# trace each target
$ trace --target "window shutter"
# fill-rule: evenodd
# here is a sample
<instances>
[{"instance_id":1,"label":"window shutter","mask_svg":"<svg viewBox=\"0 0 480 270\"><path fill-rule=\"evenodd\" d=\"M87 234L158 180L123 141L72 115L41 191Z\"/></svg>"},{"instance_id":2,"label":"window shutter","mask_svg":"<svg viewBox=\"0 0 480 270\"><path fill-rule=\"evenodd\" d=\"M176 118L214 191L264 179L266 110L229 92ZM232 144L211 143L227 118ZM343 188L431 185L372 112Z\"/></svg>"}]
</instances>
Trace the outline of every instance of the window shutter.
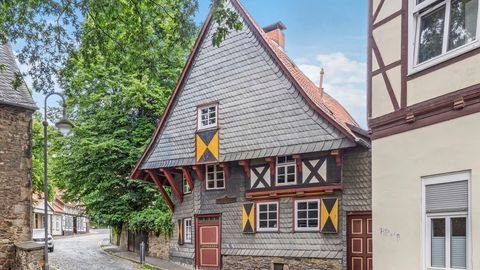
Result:
<instances>
[{"instance_id":1,"label":"window shutter","mask_svg":"<svg viewBox=\"0 0 480 270\"><path fill-rule=\"evenodd\" d=\"M338 198L322 198L321 201L320 216L321 214L320 221L320 231L323 233L338 233L338 221L339 203Z\"/></svg>"},{"instance_id":2,"label":"window shutter","mask_svg":"<svg viewBox=\"0 0 480 270\"><path fill-rule=\"evenodd\" d=\"M183 245L184 244L183 233L183 224L182 219L178 219L177 226L178 243L179 245Z\"/></svg>"},{"instance_id":3,"label":"window shutter","mask_svg":"<svg viewBox=\"0 0 480 270\"><path fill-rule=\"evenodd\" d=\"M468 209L468 181L456 181L458 182L453 182L438 184L429 185L425 186L426 198L426 213L430 213L450 211L450 212L467 211Z\"/></svg>"},{"instance_id":4,"label":"window shutter","mask_svg":"<svg viewBox=\"0 0 480 270\"><path fill-rule=\"evenodd\" d=\"M247 234L256 232L255 231L255 207L254 203L245 203L242 207L242 232Z\"/></svg>"}]
</instances>

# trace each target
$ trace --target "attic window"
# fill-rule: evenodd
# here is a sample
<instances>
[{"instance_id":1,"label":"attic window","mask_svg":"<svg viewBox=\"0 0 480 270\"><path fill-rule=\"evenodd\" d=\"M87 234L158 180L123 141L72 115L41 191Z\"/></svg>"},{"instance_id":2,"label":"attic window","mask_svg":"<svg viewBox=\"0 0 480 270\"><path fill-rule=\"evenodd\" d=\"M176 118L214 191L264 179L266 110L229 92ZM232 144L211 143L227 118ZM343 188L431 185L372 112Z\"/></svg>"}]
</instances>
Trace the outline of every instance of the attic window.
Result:
<instances>
[{"instance_id":1,"label":"attic window","mask_svg":"<svg viewBox=\"0 0 480 270\"><path fill-rule=\"evenodd\" d=\"M198 130L213 128L217 127L217 111L218 107L217 104L212 104L214 105L210 105L199 107L198 108Z\"/></svg>"}]
</instances>

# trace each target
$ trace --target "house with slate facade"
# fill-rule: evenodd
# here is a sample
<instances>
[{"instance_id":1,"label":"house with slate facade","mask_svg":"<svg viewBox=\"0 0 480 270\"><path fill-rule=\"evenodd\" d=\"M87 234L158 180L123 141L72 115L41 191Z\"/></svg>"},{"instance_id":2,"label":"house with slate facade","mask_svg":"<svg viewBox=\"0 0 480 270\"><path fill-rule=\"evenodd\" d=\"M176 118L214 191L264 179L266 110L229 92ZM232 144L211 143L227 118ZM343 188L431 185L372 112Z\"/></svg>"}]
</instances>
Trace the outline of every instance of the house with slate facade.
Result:
<instances>
[{"instance_id":1,"label":"house with slate facade","mask_svg":"<svg viewBox=\"0 0 480 270\"><path fill-rule=\"evenodd\" d=\"M13 82L17 80L19 71L15 61L15 57L9 45L0 43L0 269L13 269L15 262L15 243L31 240L31 223L32 200L31 179L32 175L31 128L32 114L37 108L25 84L21 83L15 88Z\"/></svg>"},{"instance_id":2,"label":"house with slate facade","mask_svg":"<svg viewBox=\"0 0 480 270\"><path fill-rule=\"evenodd\" d=\"M226 6L238 13L243 24L242 31L230 33L219 47L213 46L211 40L216 27L210 14L207 19L150 143L132 173L131 177L154 183L171 209L176 227L170 246L170 258L174 261L198 269L345 269L360 260L366 268L372 265L370 153L368 136L342 106L319 86L313 84L285 54L285 25L279 22L261 29L237 0L230 0ZM352 253L352 247L361 248L361 252Z\"/></svg>"}]
</instances>

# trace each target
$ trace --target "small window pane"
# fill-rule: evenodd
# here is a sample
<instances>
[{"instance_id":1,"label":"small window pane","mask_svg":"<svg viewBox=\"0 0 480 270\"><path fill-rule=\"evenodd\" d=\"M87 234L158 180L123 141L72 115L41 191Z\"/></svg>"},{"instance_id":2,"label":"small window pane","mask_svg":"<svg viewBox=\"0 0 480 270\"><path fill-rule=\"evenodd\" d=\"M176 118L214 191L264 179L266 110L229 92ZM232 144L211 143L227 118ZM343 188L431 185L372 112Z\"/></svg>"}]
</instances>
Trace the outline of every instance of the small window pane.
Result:
<instances>
[{"instance_id":1,"label":"small window pane","mask_svg":"<svg viewBox=\"0 0 480 270\"><path fill-rule=\"evenodd\" d=\"M260 221L260 225L259 223L260 228L266 228L268 223L267 221Z\"/></svg>"},{"instance_id":2,"label":"small window pane","mask_svg":"<svg viewBox=\"0 0 480 270\"><path fill-rule=\"evenodd\" d=\"M208 188L214 188L214 181L208 181Z\"/></svg>"},{"instance_id":3,"label":"small window pane","mask_svg":"<svg viewBox=\"0 0 480 270\"><path fill-rule=\"evenodd\" d=\"M302 228L306 228L307 226L307 221L305 220L298 220L297 223L297 227Z\"/></svg>"},{"instance_id":4,"label":"small window pane","mask_svg":"<svg viewBox=\"0 0 480 270\"><path fill-rule=\"evenodd\" d=\"M277 226L277 221L275 220L273 221L269 221L269 227L272 228L276 228Z\"/></svg>"},{"instance_id":5,"label":"small window pane","mask_svg":"<svg viewBox=\"0 0 480 270\"><path fill-rule=\"evenodd\" d=\"M306 209L307 207L307 203L305 202L300 202L297 204L297 208L300 209Z\"/></svg>"},{"instance_id":6,"label":"small window pane","mask_svg":"<svg viewBox=\"0 0 480 270\"><path fill-rule=\"evenodd\" d=\"M310 210L309 213L309 218L317 218L318 216L318 211L316 210Z\"/></svg>"},{"instance_id":7,"label":"small window pane","mask_svg":"<svg viewBox=\"0 0 480 270\"><path fill-rule=\"evenodd\" d=\"M316 219L310 219L308 222L308 226L311 227L317 227L318 225L318 220Z\"/></svg>"},{"instance_id":8,"label":"small window pane","mask_svg":"<svg viewBox=\"0 0 480 270\"><path fill-rule=\"evenodd\" d=\"M269 210L272 211L277 211L277 204L270 204L269 206Z\"/></svg>"},{"instance_id":9,"label":"small window pane","mask_svg":"<svg viewBox=\"0 0 480 270\"><path fill-rule=\"evenodd\" d=\"M265 204L262 204L259 206L259 210L262 211L267 211L267 207L269 207Z\"/></svg>"},{"instance_id":10,"label":"small window pane","mask_svg":"<svg viewBox=\"0 0 480 270\"><path fill-rule=\"evenodd\" d=\"M466 269L466 218L451 218L451 267L457 269Z\"/></svg>"},{"instance_id":11,"label":"small window pane","mask_svg":"<svg viewBox=\"0 0 480 270\"><path fill-rule=\"evenodd\" d=\"M315 202L309 202L308 204L308 208L311 209L318 209L318 202L314 201Z\"/></svg>"},{"instance_id":12,"label":"small window pane","mask_svg":"<svg viewBox=\"0 0 480 270\"><path fill-rule=\"evenodd\" d=\"M297 215L298 215L298 218L307 218L307 212L305 211L299 211Z\"/></svg>"},{"instance_id":13,"label":"small window pane","mask_svg":"<svg viewBox=\"0 0 480 270\"><path fill-rule=\"evenodd\" d=\"M282 175L285 174L285 167L278 167L278 173Z\"/></svg>"},{"instance_id":14,"label":"small window pane","mask_svg":"<svg viewBox=\"0 0 480 270\"><path fill-rule=\"evenodd\" d=\"M278 178L278 183L285 183L285 176L283 175L279 175Z\"/></svg>"},{"instance_id":15,"label":"small window pane","mask_svg":"<svg viewBox=\"0 0 480 270\"><path fill-rule=\"evenodd\" d=\"M288 166L287 171L288 174L294 174L295 170L295 167L293 166Z\"/></svg>"},{"instance_id":16,"label":"small window pane","mask_svg":"<svg viewBox=\"0 0 480 270\"><path fill-rule=\"evenodd\" d=\"M419 51L418 62L420 63L424 62L441 54L442 52L443 38L443 34L445 15L445 6L443 6L428 14L421 17L420 25L419 42Z\"/></svg>"},{"instance_id":17,"label":"small window pane","mask_svg":"<svg viewBox=\"0 0 480 270\"><path fill-rule=\"evenodd\" d=\"M289 162L293 162L294 161L293 156L286 156L286 161Z\"/></svg>"},{"instance_id":18,"label":"small window pane","mask_svg":"<svg viewBox=\"0 0 480 270\"><path fill-rule=\"evenodd\" d=\"M224 186L224 181L218 181L217 184L217 188L223 188Z\"/></svg>"},{"instance_id":19,"label":"small window pane","mask_svg":"<svg viewBox=\"0 0 480 270\"><path fill-rule=\"evenodd\" d=\"M287 175L287 182L295 182L295 175L294 174L291 174Z\"/></svg>"},{"instance_id":20,"label":"small window pane","mask_svg":"<svg viewBox=\"0 0 480 270\"><path fill-rule=\"evenodd\" d=\"M277 218L277 213L275 212L270 212L268 216L269 219L273 219L276 220Z\"/></svg>"},{"instance_id":21,"label":"small window pane","mask_svg":"<svg viewBox=\"0 0 480 270\"><path fill-rule=\"evenodd\" d=\"M260 213L259 216L260 219L267 219L267 215L268 217L267 213Z\"/></svg>"},{"instance_id":22,"label":"small window pane","mask_svg":"<svg viewBox=\"0 0 480 270\"><path fill-rule=\"evenodd\" d=\"M478 0L452 0L451 3L450 18L449 33L448 50L451 50L466 44L475 40L476 38L477 24L478 4Z\"/></svg>"},{"instance_id":23,"label":"small window pane","mask_svg":"<svg viewBox=\"0 0 480 270\"><path fill-rule=\"evenodd\" d=\"M445 219L431 219L432 226L431 249L431 267L445 267L446 264L445 261Z\"/></svg>"}]
</instances>

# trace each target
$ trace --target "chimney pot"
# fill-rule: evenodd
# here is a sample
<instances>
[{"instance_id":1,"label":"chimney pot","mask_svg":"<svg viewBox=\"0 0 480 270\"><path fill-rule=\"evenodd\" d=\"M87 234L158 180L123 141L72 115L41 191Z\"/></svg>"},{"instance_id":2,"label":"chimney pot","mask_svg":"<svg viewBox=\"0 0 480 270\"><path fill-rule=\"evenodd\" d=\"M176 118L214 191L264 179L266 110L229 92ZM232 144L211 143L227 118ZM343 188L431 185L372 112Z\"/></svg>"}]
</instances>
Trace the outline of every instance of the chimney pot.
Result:
<instances>
[{"instance_id":1,"label":"chimney pot","mask_svg":"<svg viewBox=\"0 0 480 270\"><path fill-rule=\"evenodd\" d=\"M321 68L320 75L320 82L319 87L321 98L323 99L324 88L323 85L324 77L325 71L324 73L324 68Z\"/></svg>"}]
</instances>

